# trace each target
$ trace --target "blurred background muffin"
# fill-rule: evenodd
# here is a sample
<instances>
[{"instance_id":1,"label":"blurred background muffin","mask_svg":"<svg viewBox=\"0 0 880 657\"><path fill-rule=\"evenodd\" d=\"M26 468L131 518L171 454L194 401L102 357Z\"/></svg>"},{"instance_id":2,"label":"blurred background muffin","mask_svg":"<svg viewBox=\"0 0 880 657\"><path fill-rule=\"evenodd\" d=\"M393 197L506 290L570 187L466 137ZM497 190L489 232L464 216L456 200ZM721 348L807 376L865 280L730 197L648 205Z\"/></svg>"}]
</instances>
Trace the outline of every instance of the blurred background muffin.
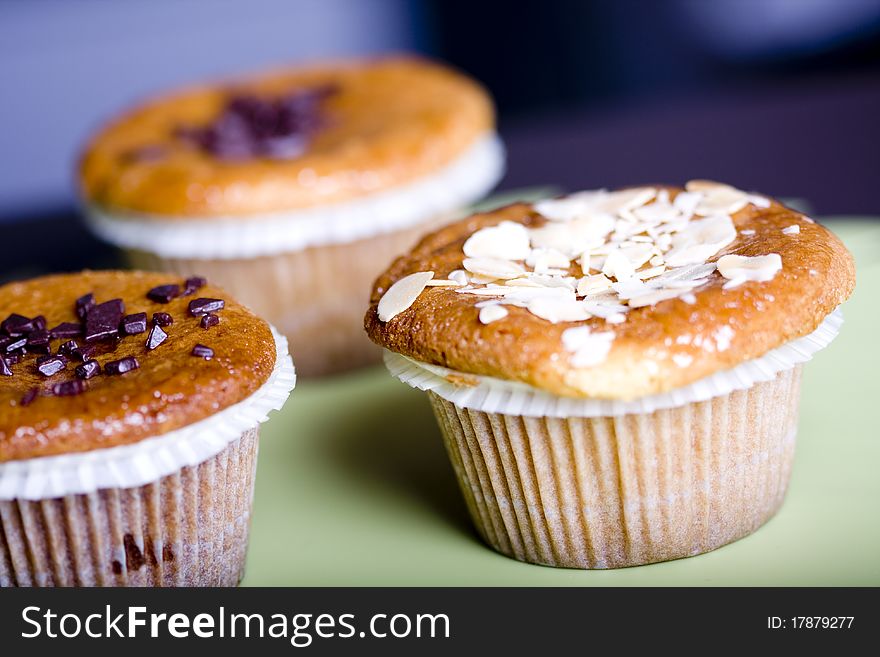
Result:
<instances>
[{"instance_id":1,"label":"blurred background muffin","mask_svg":"<svg viewBox=\"0 0 880 657\"><path fill-rule=\"evenodd\" d=\"M132 266L187 275L199 273L221 283L287 334L305 375L327 374L378 361L378 351L362 336L360 308L368 297L370 284L388 259L408 248L422 233L450 220L455 212L486 196L503 173L504 152L495 131L491 100L478 84L444 66L412 57L392 56L282 69L172 93L132 109L100 130L86 147L79 170L82 197L91 228L102 238L125 249Z\"/></svg>"}]
</instances>

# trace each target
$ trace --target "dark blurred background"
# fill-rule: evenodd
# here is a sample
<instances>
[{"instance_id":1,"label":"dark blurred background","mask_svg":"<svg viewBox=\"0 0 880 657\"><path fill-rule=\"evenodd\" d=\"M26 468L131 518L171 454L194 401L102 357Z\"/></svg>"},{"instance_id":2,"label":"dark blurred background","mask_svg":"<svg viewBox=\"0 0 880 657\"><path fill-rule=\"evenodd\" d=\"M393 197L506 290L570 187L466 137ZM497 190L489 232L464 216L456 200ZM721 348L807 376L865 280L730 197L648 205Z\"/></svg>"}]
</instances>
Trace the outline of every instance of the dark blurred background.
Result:
<instances>
[{"instance_id":1,"label":"dark blurred background","mask_svg":"<svg viewBox=\"0 0 880 657\"><path fill-rule=\"evenodd\" d=\"M8 266L71 269L108 255L78 227L72 171L79 146L104 118L149 94L193 81L330 56L413 50L444 59L479 78L494 94L511 161L503 189L548 184L570 189L650 182L679 182L692 177L715 178L774 195L801 197L819 214L880 214L875 189L880 173L880 0L544 0L540 2L485 2L451 0L0 0L0 219L8 242L38 227L57 238L45 247L12 255Z\"/></svg>"}]
</instances>

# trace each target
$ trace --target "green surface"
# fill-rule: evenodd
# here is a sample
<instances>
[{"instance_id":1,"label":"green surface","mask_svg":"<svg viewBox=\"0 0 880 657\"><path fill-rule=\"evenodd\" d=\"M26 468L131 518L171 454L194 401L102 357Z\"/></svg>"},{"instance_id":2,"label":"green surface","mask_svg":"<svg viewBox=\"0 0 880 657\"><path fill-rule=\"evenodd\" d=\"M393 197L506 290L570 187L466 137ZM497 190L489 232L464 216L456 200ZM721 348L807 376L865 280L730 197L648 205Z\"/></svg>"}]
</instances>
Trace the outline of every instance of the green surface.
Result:
<instances>
[{"instance_id":1,"label":"green surface","mask_svg":"<svg viewBox=\"0 0 880 657\"><path fill-rule=\"evenodd\" d=\"M874 412L880 403L877 338L880 321L880 221L829 221L830 226L845 240L857 259L858 281L856 295L844 306L845 323L838 339L806 366L795 468L786 502L777 516L751 536L708 554L677 561L612 571L575 571L524 564L496 553L481 543L471 526L425 395L394 380L380 367L321 382L301 382L283 411L274 415L263 429L246 585L880 585L880 430Z\"/></svg>"}]
</instances>

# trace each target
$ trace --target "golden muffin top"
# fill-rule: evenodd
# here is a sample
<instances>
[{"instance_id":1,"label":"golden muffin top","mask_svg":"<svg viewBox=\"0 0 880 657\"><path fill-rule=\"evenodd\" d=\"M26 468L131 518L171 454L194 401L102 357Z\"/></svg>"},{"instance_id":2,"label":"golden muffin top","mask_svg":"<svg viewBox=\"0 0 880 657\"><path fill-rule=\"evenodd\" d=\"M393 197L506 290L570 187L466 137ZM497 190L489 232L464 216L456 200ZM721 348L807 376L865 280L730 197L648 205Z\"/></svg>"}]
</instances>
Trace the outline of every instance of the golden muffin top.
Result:
<instances>
[{"instance_id":1,"label":"golden muffin top","mask_svg":"<svg viewBox=\"0 0 880 657\"><path fill-rule=\"evenodd\" d=\"M413 181L449 164L495 127L491 99L475 81L444 66L414 57L392 57L290 69L186 90L141 105L104 127L87 145L78 171L84 200L109 211L188 219L253 215L289 211L353 199Z\"/></svg>"},{"instance_id":2,"label":"golden muffin top","mask_svg":"<svg viewBox=\"0 0 880 657\"><path fill-rule=\"evenodd\" d=\"M47 276L0 286L0 385L0 461L82 451L131 443L185 426L245 399L267 381L275 365L276 347L269 325L198 276L182 281L169 274L113 271L87 271L80 273Z\"/></svg>"},{"instance_id":3,"label":"golden muffin top","mask_svg":"<svg viewBox=\"0 0 880 657\"><path fill-rule=\"evenodd\" d=\"M855 274L853 258L835 235L811 219L771 199L708 181L691 181L685 189L659 186L588 192L531 204L520 203L464 219L426 236L412 252L397 259L375 283L364 326L374 343L417 360L462 372L522 382L561 396L624 400L668 391L760 356L782 344L812 332L854 290Z\"/></svg>"}]
</instances>

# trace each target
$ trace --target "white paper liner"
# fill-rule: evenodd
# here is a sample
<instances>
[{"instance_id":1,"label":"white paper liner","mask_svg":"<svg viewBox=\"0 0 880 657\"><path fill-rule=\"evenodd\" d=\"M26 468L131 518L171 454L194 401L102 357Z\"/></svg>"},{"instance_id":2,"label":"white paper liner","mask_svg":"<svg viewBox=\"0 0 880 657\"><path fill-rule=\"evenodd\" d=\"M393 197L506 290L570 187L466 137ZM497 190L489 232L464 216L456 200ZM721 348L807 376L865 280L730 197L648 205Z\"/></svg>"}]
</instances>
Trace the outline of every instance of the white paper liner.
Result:
<instances>
[{"instance_id":1,"label":"white paper liner","mask_svg":"<svg viewBox=\"0 0 880 657\"><path fill-rule=\"evenodd\" d=\"M663 393L626 401L620 400L584 399L558 396L523 383L465 373L417 361L406 356L385 350L385 363L391 374L414 388L434 393L457 406L482 412L534 417L604 417L646 413L677 407L746 389L757 383L771 380L780 372L810 360L816 352L826 347L836 337L843 322L842 312L838 308L826 317L815 331L770 351L760 358L744 362L730 369L712 374L689 385ZM450 375L478 380L478 384L473 386L452 384L446 377Z\"/></svg>"},{"instance_id":2,"label":"white paper liner","mask_svg":"<svg viewBox=\"0 0 880 657\"><path fill-rule=\"evenodd\" d=\"M214 456L244 432L267 420L269 411L281 409L296 384L296 376L286 339L272 328L276 348L275 366L267 382L246 399L197 422L165 434L127 445L84 452L34 458L0 463L0 500L22 499L29 500L49 499L74 494L81 494L107 488L128 488L147 484L187 466L194 466Z\"/></svg>"},{"instance_id":3,"label":"white paper liner","mask_svg":"<svg viewBox=\"0 0 880 657\"><path fill-rule=\"evenodd\" d=\"M348 242L415 225L436 216L462 208L482 198L494 187L504 172L504 148L497 135L492 133L478 139L467 151L443 169L409 184L347 202L322 205L314 208L247 218L222 217L200 220L181 218L169 220L157 215L111 214L96 206L88 206L85 213L88 224L99 237L120 247L148 251L167 258L233 259L276 254L304 249L308 247Z\"/></svg>"}]
</instances>

